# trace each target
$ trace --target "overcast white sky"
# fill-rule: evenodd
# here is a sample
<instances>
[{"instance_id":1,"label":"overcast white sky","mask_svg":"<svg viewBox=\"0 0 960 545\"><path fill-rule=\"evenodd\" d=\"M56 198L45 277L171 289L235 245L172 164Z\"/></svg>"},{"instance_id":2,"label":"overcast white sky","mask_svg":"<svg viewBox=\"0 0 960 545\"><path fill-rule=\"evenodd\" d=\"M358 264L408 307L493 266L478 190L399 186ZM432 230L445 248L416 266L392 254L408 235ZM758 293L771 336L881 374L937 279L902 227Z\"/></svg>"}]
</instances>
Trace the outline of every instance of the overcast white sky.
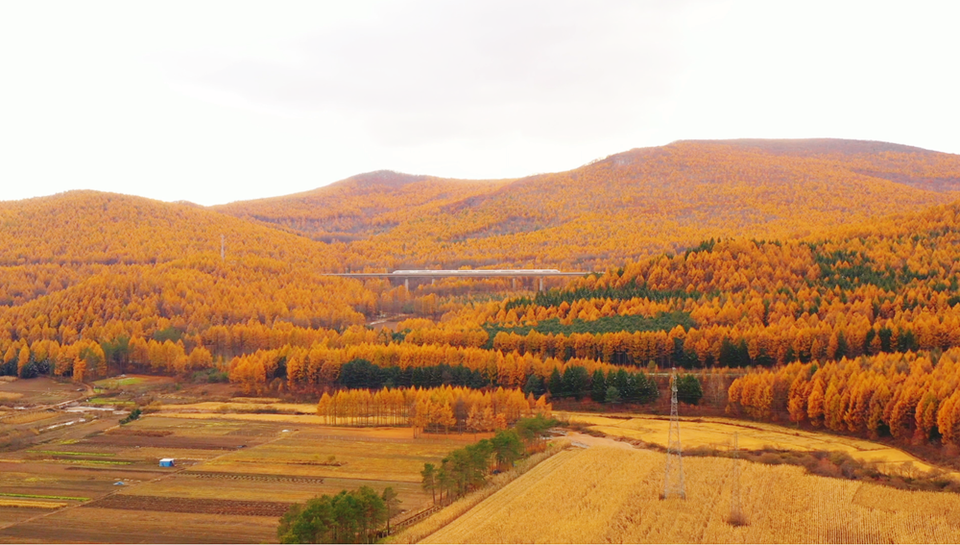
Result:
<instances>
[{"instance_id":1,"label":"overcast white sky","mask_svg":"<svg viewBox=\"0 0 960 545\"><path fill-rule=\"evenodd\" d=\"M459 178L501 178L564 170L631 148L662 145L678 139L835 137L889 141L960 154L960 31L960 2L718 1L484 1L130 2L12 0L0 2L0 200L20 199L75 189L92 189L212 204L306 191L356 174L381 169Z\"/></svg>"}]
</instances>

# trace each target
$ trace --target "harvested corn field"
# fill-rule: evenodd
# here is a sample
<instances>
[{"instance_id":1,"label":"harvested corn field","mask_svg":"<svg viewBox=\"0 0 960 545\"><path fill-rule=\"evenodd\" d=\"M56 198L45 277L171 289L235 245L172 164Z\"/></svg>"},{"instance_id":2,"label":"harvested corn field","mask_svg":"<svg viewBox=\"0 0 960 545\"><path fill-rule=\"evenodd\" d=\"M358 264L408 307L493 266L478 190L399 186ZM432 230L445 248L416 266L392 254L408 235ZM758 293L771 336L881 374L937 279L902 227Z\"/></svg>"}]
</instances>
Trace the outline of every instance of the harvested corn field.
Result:
<instances>
[{"instance_id":1,"label":"harvested corn field","mask_svg":"<svg viewBox=\"0 0 960 545\"><path fill-rule=\"evenodd\" d=\"M663 488L664 456L653 452L600 446L586 449L526 474L427 538L423 543L518 543L522 542L563 543L666 543L673 542L706 543L808 542L813 543L955 543L960 541L960 498L957 494L902 491L876 485L804 474L802 467L774 466L740 462L740 503L747 525L735 526L728 523L733 481L730 458L685 458L686 499L659 500Z\"/></svg>"},{"instance_id":2,"label":"harvested corn field","mask_svg":"<svg viewBox=\"0 0 960 545\"><path fill-rule=\"evenodd\" d=\"M899 449L863 439L800 429L780 425L718 417L700 418L681 418L684 449L701 448L727 450L731 449L731 439L734 433L738 433L740 449L749 450L817 451L842 452L862 462L876 464L879 469L889 473L899 473L908 468L926 472L934 467ZM669 419L662 416L642 415L604 415L568 412L557 414L573 422L589 425L590 429L609 436L638 440L665 447L668 434Z\"/></svg>"}]
</instances>

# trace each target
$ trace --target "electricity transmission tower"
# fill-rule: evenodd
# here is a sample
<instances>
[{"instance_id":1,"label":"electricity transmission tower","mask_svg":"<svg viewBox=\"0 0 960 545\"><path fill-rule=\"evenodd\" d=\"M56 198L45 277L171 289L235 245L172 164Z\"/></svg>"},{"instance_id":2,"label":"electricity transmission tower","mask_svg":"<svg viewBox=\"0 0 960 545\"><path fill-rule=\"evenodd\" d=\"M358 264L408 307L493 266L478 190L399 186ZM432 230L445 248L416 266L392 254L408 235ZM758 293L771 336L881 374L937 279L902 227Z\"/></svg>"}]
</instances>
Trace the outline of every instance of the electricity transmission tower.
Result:
<instances>
[{"instance_id":1,"label":"electricity transmission tower","mask_svg":"<svg viewBox=\"0 0 960 545\"><path fill-rule=\"evenodd\" d=\"M679 427L676 368L672 368L670 381L671 387L671 414L668 437L668 441L663 499L674 497L685 498L684 478L682 464L680 432Z\"/></svg>"},{"instance_id":2,"label":"electricity transmission tower","mask_svg":"<svg viewBox=\"0 0 960 545\"><path fill-rule=\"evenodd\" d=\"M739 457L738 434L735 432L733 439L733 465L731 505L730 509L729 522L734 525L742 525L744 520L741 509L740 498L740 476Z\"/></svg>"}]
</instances>

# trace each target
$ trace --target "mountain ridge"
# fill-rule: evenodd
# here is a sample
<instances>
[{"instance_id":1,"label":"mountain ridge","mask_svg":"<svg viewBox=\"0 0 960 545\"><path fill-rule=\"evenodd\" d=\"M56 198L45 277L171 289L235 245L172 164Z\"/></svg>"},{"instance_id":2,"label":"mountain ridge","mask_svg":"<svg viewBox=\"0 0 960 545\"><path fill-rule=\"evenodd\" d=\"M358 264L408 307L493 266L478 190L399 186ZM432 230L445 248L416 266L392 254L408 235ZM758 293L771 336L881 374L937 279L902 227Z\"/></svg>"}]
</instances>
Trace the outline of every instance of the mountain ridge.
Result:
<instances>
[{"instance_id":1,"label":"mountain ridge","mask_svg":"<svg viewBox=\"0 0 960 545\"><path fill-rule=\"evenodd\" d=\"M453 267L527 263L591 268L662 251L677 251L710 236L805 236L820 229L877 217L895 210L914 210L951 201L960 195L960 156L890 143L833 139L785 140L676 141L665 146L638 148L614 154L569 171L533 175L510 180L468 181L379 172L360 175L376 179L383 176L402 178L405 183L390 187L386 200L356 191L354 177L313 191L338 195L339 200L309 201L297 195L272 198L269 203L249 201L214 208L223 212L291 229L318 240L347 243L370 263L387 254L395 265L414 266L431 263ZM569 257L562 257L562 247L573 247Z\"/></svg>"},{"instance_id":2,"label":"mountain ridge","mask_svg":"<svg viewBox=\"0 0 960 545\"><path fill-rule=\"evenodd\" d=\"M166 260L199 251L219 255L221 233L227 238L227 248L261 256L282 256L289 247L300 261L309 255L329 271L430 267L545 266L595 270L660 252L676 252L715 237L798 238L901 211L913 211L955 200L960 194L960 156L888 143L829 139L777 140L678 141L661 147L638 148L614 154L569 171L498 180L459 180L381 171L360 174L308 192L210 207L83 190L21 201L0 202L0 260L9 265L31 261L86 260L101 254L103 263ZM82 244L77 237L92 228Z\"/></svg>"}]
</instances>

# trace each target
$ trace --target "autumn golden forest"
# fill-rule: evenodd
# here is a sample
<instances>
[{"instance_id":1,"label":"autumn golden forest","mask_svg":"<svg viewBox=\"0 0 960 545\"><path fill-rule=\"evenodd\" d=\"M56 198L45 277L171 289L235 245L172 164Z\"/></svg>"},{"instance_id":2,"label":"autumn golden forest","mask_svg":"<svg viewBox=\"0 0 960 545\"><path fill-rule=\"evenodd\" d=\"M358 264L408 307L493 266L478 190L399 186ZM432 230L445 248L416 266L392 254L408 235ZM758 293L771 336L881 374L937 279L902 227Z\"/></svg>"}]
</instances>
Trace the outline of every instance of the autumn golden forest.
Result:
<instances>
[{"instance_id":1,"label":"autumn golden forest","mask_svg":"<svg viewBox=\"0 0 960 545\"><path fill-rule=\"evenodd\" d=\"M75 191L29 200L0 202L0 374L26 381L42 376L83 384L123 374L171 377L186 383L227 381L244 396L273 397L313 404L322 425L351 427L410 426L416 433L495 433L526 417L565 409L669 414L669 368L679 368L680 404L686 414L762 421L886 442L949 466L960 448L960 156L887 143L839 140L686 141L619 153L570 171L503 180L456 180L383 171L363 174L306 193L207 207L90 191ZM345 278L332 273L461 268L553 268L587 273L572 279L548 278L543 292L533 282L506 278L411 280Z\"/></svg>"}]
</instances>

